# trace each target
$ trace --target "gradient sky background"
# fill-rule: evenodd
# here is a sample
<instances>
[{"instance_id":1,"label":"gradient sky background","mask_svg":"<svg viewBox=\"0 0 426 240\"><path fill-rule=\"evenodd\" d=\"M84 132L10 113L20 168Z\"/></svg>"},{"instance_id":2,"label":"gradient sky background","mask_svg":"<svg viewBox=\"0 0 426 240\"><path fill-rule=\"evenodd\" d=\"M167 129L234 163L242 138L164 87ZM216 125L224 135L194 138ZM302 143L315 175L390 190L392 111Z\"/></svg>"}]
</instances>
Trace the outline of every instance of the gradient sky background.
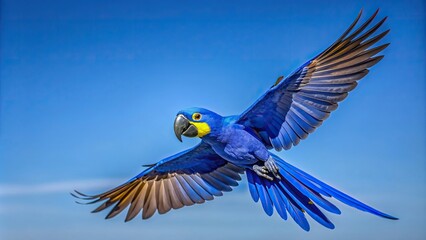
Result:
<instances>
[{"instance_id":1,"label":"gradient sky background","mask_svg":"<svg viewBox=\"0 0 426 240\"><path fill-rule=\"evenodd\" d=\"M0 239L103 239L224 239L426 239L426 174L425 21L425 1L331 1L326 4L321 1L138 1L90 1L84 0L62 1L37 1L3 0L1 4L0 53L1 102L0 115ZM383 29L392 28L386 40L392 43L384 52L386 56L371 72L318 130L296 147L279 155L291 163L363 201L401 219L397 221L386 220L337 203L343 212L341 216L329 215L336 226L336 230L329 230L310 220L311 231L306 233L291 220L285 222L275 214L271 218L264 214L260 204L253 204L244 179L239 188L211 202L174 211L162 216L156 215L148 221L135 220L125 224L123 214L107 222L103 218L106 213L90 214L94 206L78 206L68 193L75 188L93 194L116 185L140 172L143 164L152 163L194 145L199 139L185 139L181 144L174 136L172 124L177 110L192 106L206 107L224 115L240 113L261 95L281 75L286 75L331 44L351 23L362 7L365 11L364 19L381 7L380 17L390 16Z\"/></svg>"}]
</instances>

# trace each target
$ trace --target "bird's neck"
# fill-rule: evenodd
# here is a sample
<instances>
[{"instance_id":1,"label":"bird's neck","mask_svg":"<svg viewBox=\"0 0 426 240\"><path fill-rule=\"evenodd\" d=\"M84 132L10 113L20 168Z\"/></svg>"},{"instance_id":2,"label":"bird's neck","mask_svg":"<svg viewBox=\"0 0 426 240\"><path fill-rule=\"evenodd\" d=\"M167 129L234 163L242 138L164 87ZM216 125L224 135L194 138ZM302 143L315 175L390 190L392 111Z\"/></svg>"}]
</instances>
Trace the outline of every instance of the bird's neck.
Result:
<instances>
[{"instance_id":1,"label":"bird's neck","mask_svg":"<svg viewBox=\"0 0 426 240\"><path fill-rule=\"evenodd\" d=\"M234 125L235 121L235 117L234 116L230 116L228 117L222 117L219 119L217 119L214 125L215 127L211 129L211 132L207 135L202 138L203 140L204 141L210 144L217 143L224 141L224 134L228 133L227 129L232 128Z\"/></svg>"}]
</instances>

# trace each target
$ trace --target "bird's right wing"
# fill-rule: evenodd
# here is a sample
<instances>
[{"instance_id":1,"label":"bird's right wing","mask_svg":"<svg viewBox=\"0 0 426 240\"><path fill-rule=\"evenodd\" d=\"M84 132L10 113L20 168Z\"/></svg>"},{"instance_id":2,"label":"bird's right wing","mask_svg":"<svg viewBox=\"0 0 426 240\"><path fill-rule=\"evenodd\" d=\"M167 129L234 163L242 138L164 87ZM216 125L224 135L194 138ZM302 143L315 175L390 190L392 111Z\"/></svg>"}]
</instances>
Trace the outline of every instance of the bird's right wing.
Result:
<instances>
[{"instance_id":1,"label":"bird's right wing","mask_svg":"<svg viewBox=\"0 0 426 240\"><path fill-rule=\"evenodd\" d=\"M279 78L272 88L268 91L243 113L237 123L244 125L258 136L268 148L274 148L278 151L291 148L299 143L301 139L305 139L310 133L314 132L338 105L343 100L347 97L348 93L356 87L357 81L363 78L369 71L368 69L381 60L384 56L378 54L390 44L385 44L375 47L371 47L389 32L388 30L374 36L375 32L380 28L386 19L386 17L371 27L372 23L378 12L377 10L373 15L357 28L354 28L360 18L361 13L346 31L332 45L317 56L305 63L285 79Z\"/></svg>"},{"instance_id":2,"label":"bird's right wing","mask_svg":"<svg viewBox=\"0 0 426 240\"><path fill-rule=\"evenodd\" d=\"M132 220L142 209L142 219L150 218L158 209L159 214L164 214L170 210L192 205L196 203L203 203L207 200L211 200L216 196L221 196L223 191L232 191L231 186L238 186L237 181L241 180L240 174L244 173L244 169L236 166L223 159L214 152L208 144L202 142L197 146L162 160L153 165L125 183L109 191L95 195L86 195L77 191L72 195L83 200L87 200L89 204L101 202L102 204L92 212L99 212L113 205L115 205L106 217L107 219L115 216L130 205L125 221Z\"/></svg>"}]
</instances>

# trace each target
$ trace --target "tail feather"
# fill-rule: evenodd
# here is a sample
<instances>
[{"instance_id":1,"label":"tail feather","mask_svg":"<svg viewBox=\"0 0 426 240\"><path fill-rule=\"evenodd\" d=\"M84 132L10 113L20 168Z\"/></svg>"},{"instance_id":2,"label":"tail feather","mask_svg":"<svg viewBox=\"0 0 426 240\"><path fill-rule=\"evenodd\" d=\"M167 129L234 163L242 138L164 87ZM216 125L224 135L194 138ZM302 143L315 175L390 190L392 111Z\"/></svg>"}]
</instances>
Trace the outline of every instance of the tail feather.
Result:
<instances>
[{"instance_id":1,"label":"tail feather","mask_svg":"<svg viewBox=\"0 0 426 240\"><path fill-rule=\"evenodd\" d=\"M288 208L289 213L294 220L300 227L306 231L310 231L310 227L308 222L301 207L295 202L283 188L280 184L277 184L277 186L280 190L279 192L281 196L281 197L285 202Z\"/></svg>"},{"instance_id":2,"label":"tail feather","mask_svg":"<svg viewBox=\"0 0 426 240\"><path fill-rule=\"evenodd\" d=\"M249 185L249 190L253 200L256 202L258 202L259 198L259 193L258 195L257 189L256 187L254 178L255 174L251 173L252 171L247 170L247 174L246 174Z\"/></svg>"},{"instance_id":3,"label":"tail feather","mask_svg":"<svg viewBox=\"0 0 426 240\"><path fill-rule=\"evenodd\" d=\"M315 192L316 191L312 189L300 182L295 178L285 171L281 171L281 175L292 185L297 189L304 195L316 203L321 207L328 211L336 214L340 214L341 212L336 206L331 203L320 196L319 193Z\"/></svg>"},{"instance_id":4,"label":"tail feather","mask_svg":"<svg viewBox=\"0 0 426 240\"><path fill-rule=\"evenodd\" d=\"M378 216L390 219L397 220L398 218L392 216L377 210L357 200L338 190L317 179L303 171L287 163L280 159L285 167L286 165L286 170L288 169L293 172L295 178L297 178L301 180L310 181L316 184L333 197L342 202L357 209L371 213Z\"/></svg>"},{"instance_id":5,"label":"tail feather","mask_svg":"<svg viewBox=\"0 0 426 240\"><path fill-rule=\"evenodd\" d=\"M270 181L264 178L260 177L252 170L247 170L247 177L249 184L249 188L252 198L256 202L260 199L264 210L269 216L273 214L274 207L282 219L287 220L287 211L297 224L306 231L309 231L310 227L304 213L306 213L319 223L328 228L333 229L334 225L324 214L319 207L337 215L341 213L338 208L323 197L332 197L348 205L363 211L371 213L378 216L390 219L398 219L394 217L379 211L357 200L317 179L303 171L289 164L275 155L272 155L280 169L279 173L282 179L274 179L274 181Z\"/></svg>"},{"instance_id":6,"label":"tail feather","mask_svg":"<svg viewBox=\"0 0 426 240\"><path fill-rule=\"evenodd\" d=\"M255 192L252 195L253 199L261 199L262 206L267 215L271 216L273 212L273 207L270 195L270 191L276 193L273 199L275 208L281 217L285 220L287 219L287 214L283 213L283 211L279 211L278 208L285 210L286 209L290 215L300 227L309 232L309 225L301 209L282 188L276 181L272 182L268 180L261 178L257 174L250 170L247 170L247 176L251 192ZM277 204L279 206L277 209Z\"/></svg>"},{"instance_id":7,"label":"tail feather","mask_svg":"<svg viewBox=\"0 0 426 240\"><path fill-rule=\"evenodd\" d=\"M264 210L267 215L270 216L273 214L273 205L266 188L264 187L266 186L263 181L263 179L259 178L256 174L255 178L255 182L256 188Z\"/></svg>"},{"instance_id":8,"label":"tail feather","mask_svg":"<svg viewBox=\"0 0 426 240\"><path fill-rule=\"evenodd\" d=\"M268 181L266 181L270 186L271 187L267 186L267 187L269 194L277 211L281 218L282 218L285 220L287 220L286 206L280 195L279 191L276 186L272 184Z\"/></svg>"},{"instance_id":9,"label":"tail feather","mask_svg":"<svg viewBox=\"0 0 426 240\"><path fill-rule=\"evenodd\" d=\"M280 185L297 204L298 205L305 211L315 220L324 226L333 230L334 226L331 222L313 203L309 198L301 193L296 187L292 185L285 179L284 179L278 183L280 184Z\"/></svg>"}]
</instances>

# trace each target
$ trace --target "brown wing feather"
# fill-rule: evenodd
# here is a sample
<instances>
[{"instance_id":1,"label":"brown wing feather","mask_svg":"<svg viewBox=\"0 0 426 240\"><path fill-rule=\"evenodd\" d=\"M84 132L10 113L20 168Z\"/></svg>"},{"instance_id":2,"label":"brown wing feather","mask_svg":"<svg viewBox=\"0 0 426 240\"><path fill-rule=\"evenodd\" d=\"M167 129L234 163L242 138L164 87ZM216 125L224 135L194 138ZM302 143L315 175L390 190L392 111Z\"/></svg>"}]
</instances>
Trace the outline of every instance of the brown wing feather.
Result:
<instances>
[{"instance_id":1,"label":"brown wing feather","mask_svg":"<svg viewBox=\"0 0 426 240\"><path fill-rule=\"evenodd\" d=\"M125 221L130 221L138 215L142 210L142 219L148 219L157 211L161 214L166 213L172 209L177 209L186 206L190 206L196 203L200 204L206 201L213 200L215 196L221 196L223 191L229 190L223 186L226 185L231 189L228 185L232 179L232 186L235 186L237 181L241 180L240 174L245 170L227 162L227 164L209 173L201 174L197 173L191 174L184 174L170 173L155 177L151 176L142 177L126 183L104 193L90 196L77 191L72 195L83 200L90 201L88 204L104 201L92 212L99 212L109 207L114 206L107 215L107 219L114 217L128 207L128 211L126 216ZM191 193L197 193L197 199L191 199ZM215 184L211 184L212 181L217 183L217 189L213 189Z\"/></svg>"}]
</instances>

